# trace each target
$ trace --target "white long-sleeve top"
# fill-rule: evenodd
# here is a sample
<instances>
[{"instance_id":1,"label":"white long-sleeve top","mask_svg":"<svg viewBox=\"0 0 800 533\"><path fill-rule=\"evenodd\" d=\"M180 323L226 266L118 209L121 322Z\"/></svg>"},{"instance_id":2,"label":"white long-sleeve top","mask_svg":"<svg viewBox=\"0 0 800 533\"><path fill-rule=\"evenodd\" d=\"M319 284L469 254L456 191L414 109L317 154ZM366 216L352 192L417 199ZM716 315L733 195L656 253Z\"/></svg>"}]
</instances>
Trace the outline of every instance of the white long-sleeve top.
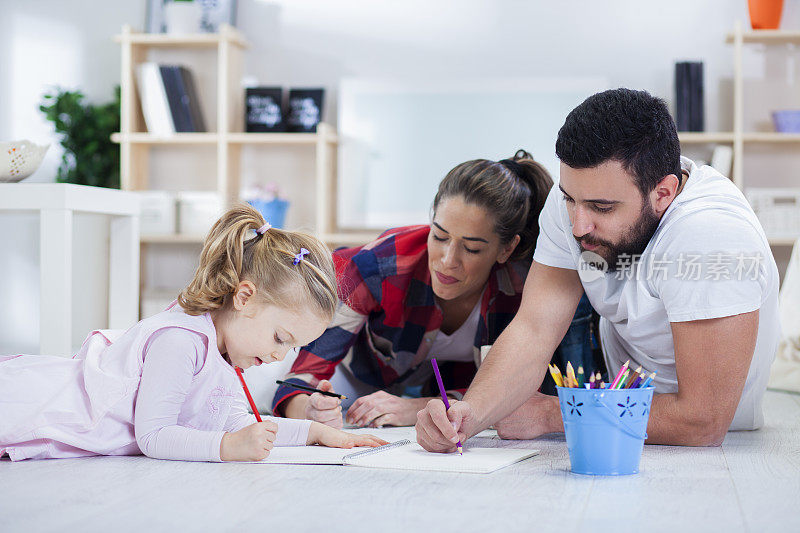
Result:
<instances>
[{"instance_id":1,"label":"white long-sleeve top","mask_svg":"<svg viewBox=\"0 0 800 533\"><path fill-rule=\"evenodd\" d=\"M215 327L209 315L190 316L176 306L142 321L126 331L100 331L91 333L74 359L40 355L0 356L0 455L7 452L12 460L97 455L133 455L143 453L153 458L205 461L220 461L220 443L225 432L234 432L257 421L247 410L246 398L235 371L217 350ZM269 417L278 425L275 445L305 445L311 421Z\"/></svg>"},{"instance_id":2,"label":"white long-sleeve top","mask_svg":"<svg viewBox=\"0 0 800 533\"><path fill-rule=\"evenodd\" d=\"M179 328L170 328L156 332L146 346L142 377L136 401L134 424L137 444L145 455L158 458L220 461L220 442L225 432L234 432L257 422L253 414L248 413L246 399L235 371L219 354L208 354L201 335ZM278 424L275 446L305 445L311 421L270 417L262 417ZM211 369L218 379L212 380L217 384L212 388L203 385L206 380L195 380L204 366L219 367ZM198 414L207 417L207 423L198 428L189 420ZM211 429L218 426L224 416L221 429Z\"/></svg>"}]
</instances>

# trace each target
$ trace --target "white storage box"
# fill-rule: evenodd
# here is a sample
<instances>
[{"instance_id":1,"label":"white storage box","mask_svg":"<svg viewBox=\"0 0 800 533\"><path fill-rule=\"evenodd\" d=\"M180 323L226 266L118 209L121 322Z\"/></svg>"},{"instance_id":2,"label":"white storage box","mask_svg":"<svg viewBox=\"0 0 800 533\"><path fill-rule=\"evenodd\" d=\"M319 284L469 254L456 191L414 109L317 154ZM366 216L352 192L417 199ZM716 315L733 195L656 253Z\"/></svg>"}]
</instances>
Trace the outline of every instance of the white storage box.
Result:
<instances>
[{"instance_id":1,"label":"white storage box","mask_svg":"<svg viewBox=\"0 0 800 533\"><path fill-rule=\"evenodd\" d=\"M746 196L763 227L768 238L791 239L800 237L800 188L747 188Z\"/></svg>"},{"instance_id":2,"label":"white storage box","mask_svg":"<svg viewBox=\"0 0 800 533\"><path fill-rule=\"evenodd\" d=\"M178 192L178 227L179 233L187 235L205 235L221 215L222 203L218 194L214 192L196 191Z\"/></svg>"},{"instance_id":3,"label":"white storage box","mask_svg":"<svg viewBox=\"0 0 800 533\"><path fill-rule=\"evenodd\" d=\"M176 194L164 191L139 191L135 193L140 197L140 233L143 235L169 235L176 233Z\"/></svg>"},{"instance_id":4,"label":"white storage box","mask_svg":"<svg viewBox=\"0 0 800 533\"><path fill-rule=\"evenodd\" d=\"M148 290L142 295L141 302L141 319L148 318L165 310L177 297L180 292L180 288L174 291L156 290Z\"/></svg>"}]
</instances>

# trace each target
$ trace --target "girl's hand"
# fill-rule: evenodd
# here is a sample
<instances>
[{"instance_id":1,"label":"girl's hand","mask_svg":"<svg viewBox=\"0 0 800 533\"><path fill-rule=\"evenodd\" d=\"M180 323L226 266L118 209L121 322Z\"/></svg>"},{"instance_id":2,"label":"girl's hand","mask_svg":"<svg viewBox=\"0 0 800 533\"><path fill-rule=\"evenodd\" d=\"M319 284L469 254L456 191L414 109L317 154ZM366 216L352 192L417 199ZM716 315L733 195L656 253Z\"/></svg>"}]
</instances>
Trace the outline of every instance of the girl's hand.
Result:
<instances>
[{"instance_id":1,"label":"girl's hand","mask_svg":"<svg viewBox=\"0 0 800 533\"><path fill-rule=\"evenodd\" d=\"M233 433L225 433L222 439L220 447L220 457L222 461L259 461L265 459L273 448L278 426L274 422L265 421L255 423Z\"/></svg>"},{"instance_id":2,"label":"girl's hand","mask_svg":"<svg viewBox=\"0 0 800 533\"><path fill-rule=\"evenodd\" d=\"M383 391L379 391L369 395L358 398L347 411L347 423L360 427L380 427L385 425L400 426L413 426L417 420L417 412L425 407L430 398L401 398Z\"/></svg>"},{"instance_id":3,"label":"girl's hand","mask_svg":"<svg viewBox=\"0 0 800 533\"><path fill-rule=\"evenodd\" d=\"M347 433L323 424L316 422L312 422L310 427L306 445L318 444L323 446L341 448L351 448L360 446L375 447L388 444L387 441L371 435L363 435Z\"/></svg>"}]
</instances>

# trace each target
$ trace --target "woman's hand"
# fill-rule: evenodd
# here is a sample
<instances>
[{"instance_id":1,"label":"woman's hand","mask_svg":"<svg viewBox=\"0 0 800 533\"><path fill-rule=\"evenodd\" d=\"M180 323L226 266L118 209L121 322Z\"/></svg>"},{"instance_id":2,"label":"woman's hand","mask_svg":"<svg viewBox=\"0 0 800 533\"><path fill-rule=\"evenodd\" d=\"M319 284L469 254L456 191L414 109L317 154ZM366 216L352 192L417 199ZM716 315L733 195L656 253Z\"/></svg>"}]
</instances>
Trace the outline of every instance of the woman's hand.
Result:
<instances>
[{"instance_id":1,"label":"woman's hand","mask_svg":"<svg viewBox=\"0 0 800 533\"><path fill-rule=\"evenodd\" d=\"M299 418L313 420L332 427L340 429L343 427L341 400L337 398L316 393L310 395L304 394L299 394L292 397L287 401L287 405L285 411L286 416L292 418ZM333 388L330 382L326 380L321 380L317 388L321 390L333 392Z\"/></svg>"},{"instance_id":2,"label":"woman's hand","mask_svg":"<svg viewBox=\"0 0 800 533\"><path fill-rule=\"evenodd\" d=\"M388 444L387 441L371 435L363 435L347 433L323 424L316 422L312 422L306 445L318 444L324 446L349 449L350 448L362 446L375 447Z\"/></svg>"},{"instance_id":3,"label":"woman's hand","mask_svg":"<svg viewBox=\"0 0 800 533\"><path fill-rule=\"evenodd\" d=\"M220 444L220 457L222 461L259 461L265 459L273 448L278 426L274 422L264 421L255 423L233 433L225 433Z\"/></svg>"},{"instance_id":4,"label":"woman's hand","mask_svg":"<svg viewBox=\"0 0 800 533\"><path fill-rule=\"evenodd\" d=\"M386 425L399 426L410 426L415 424L417 420L417 412L425 407L430 398L401 398L383 391L379 391L369 395L358 398L349 409L346 417L349 424L361 427L381 427Z\"/></svg>"}]
</instances>

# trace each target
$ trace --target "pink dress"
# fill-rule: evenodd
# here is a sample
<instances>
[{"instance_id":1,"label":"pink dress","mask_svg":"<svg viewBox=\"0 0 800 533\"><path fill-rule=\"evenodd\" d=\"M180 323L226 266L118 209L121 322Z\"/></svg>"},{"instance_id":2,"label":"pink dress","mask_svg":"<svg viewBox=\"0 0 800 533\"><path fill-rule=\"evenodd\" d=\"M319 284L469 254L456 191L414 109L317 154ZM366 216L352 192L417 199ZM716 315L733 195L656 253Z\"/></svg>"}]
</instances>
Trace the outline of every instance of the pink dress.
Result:
<instances>
[{"instance_id":1,"label":"pink dress","mask_svg":"<svg viewBox=\"0 0 800 533\"><path fill-rule=\"evenodd\" d=\"M167 310L140 322L127 331L96 331L91 333L73 359L36 355L0 356L0 457L6 452L12 460L75 457L95 455L147 455L153 458L220 462L220 443L225 432L234 432L256 422L255 417L248 412L245 395L234 369L219 353L214 325L209 315L189 316L176 304ZM267 417L279 425L275 445L305 445L311 421Z\"/></svg>"}]
</instances>

